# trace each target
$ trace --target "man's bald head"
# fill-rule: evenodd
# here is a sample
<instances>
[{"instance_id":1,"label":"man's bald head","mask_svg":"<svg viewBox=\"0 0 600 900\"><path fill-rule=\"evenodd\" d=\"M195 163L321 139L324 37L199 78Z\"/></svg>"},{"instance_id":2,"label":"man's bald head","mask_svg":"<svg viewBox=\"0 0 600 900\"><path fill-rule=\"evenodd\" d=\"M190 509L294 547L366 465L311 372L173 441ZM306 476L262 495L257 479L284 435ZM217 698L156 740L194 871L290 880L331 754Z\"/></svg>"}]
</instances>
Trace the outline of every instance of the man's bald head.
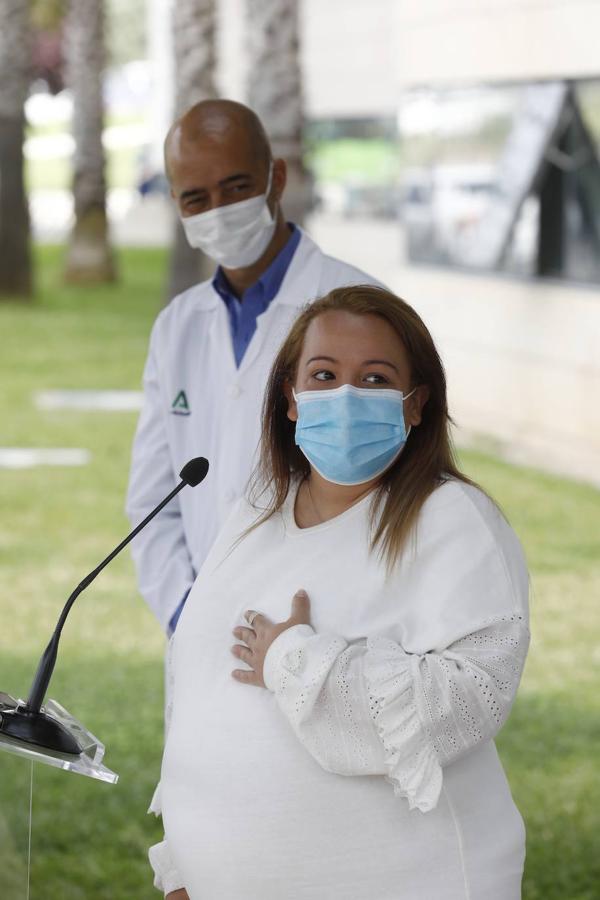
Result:
<instances>
[{"instance_id":1,"label":"man's bald head","mask_svg":"<svg viewBox=\"0 0 600 900\"><path fill-rule=\"evenodd\" d=\"M166 137L164 147L166 172L170 181L172 161L180 155L184 147L210 141L227 146L245 145L248 151L262 167L268 168L271 157L271 150L268 138L259 117L248 107L238 102L227 100L205 100L196 104L173 123Z\"/></svg>"}]
</instances>

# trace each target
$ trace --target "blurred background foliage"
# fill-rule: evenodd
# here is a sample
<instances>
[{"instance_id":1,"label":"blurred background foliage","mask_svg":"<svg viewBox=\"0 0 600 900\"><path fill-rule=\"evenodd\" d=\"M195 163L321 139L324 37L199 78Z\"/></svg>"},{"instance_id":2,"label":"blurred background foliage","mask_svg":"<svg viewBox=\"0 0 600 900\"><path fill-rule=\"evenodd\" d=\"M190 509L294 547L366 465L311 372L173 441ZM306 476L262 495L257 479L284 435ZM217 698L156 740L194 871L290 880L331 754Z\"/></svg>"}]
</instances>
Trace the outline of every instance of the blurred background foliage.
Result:
<instances>
[{"instance_id":1,"label":"blurred background foliage","mask_svg":"<svg viewBox=\"0 0 600 900\"><path fill-rule=\"evenodd\" d=\"M147 54L146 0L130 0L126 3L121 0L107 0L107 38L108 58L111 65L122 65L128 62L145 58Z\"/></svg>"}]
</instances>

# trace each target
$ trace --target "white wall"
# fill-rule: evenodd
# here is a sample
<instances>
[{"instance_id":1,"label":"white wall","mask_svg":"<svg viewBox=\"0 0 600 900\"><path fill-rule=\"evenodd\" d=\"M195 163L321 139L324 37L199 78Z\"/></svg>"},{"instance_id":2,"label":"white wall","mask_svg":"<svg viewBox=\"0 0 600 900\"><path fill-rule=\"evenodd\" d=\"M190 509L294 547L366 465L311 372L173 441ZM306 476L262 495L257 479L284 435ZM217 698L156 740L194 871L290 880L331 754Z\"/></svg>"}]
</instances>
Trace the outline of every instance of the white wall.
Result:
<instances>
[{"instance_id":1,"label":"white wall","mask_svg":"<svg viewBox=\"0 0 600 900\"><path fill-rule=\"evenodd\" d=\"M594 76L600 75L600 55L598 49L598 36L600 32L600 0L417 0L399 0L395 3L398 66L395 75L400 86L481 81L515 80Z\"/></svg>"},{"instance_id":2,"label":"white wall","mask_svg":"<svg viewBox=\"0 0 600 900\"><path fill-rule=\"evenodd\" d=\"M300 46L305 85L305 102L309 117L327 117L395 115L398 94L395 79L395 12L398 0L298 0L300 16ZM244 0L218 0L219 22L219 57L218 80L224 95L242 101L245 97Z\"/></svg>"},{"instance_id":3,"label":"white wall","mask_svg":"<svg viewBox=\"0 0 600 900\"><path fill-rule=\"evenodd\" d=\"M429 324L440 347L447 368L450 402L459 428L458 440L466 445L485 436L503 457L565 474L600 485L600 292L563 286L427 271L409 270L395 287L409 293L418 311Z\"/></svg>"},{"instance_id":4,"label":"white wall","mask_svg":"<svg viewBox=\"0 0 600 900\"><path fill-rule=\"evenodd\" d=\"M394 115L401 90L409 86L600 75L600 0L297 0L301 18L301 45L307 112L311 117ZM237 99L245 98L244 0L219 0L219 82L224 93Z\"/></svg>"},{"instance_id":5,"label":"white wall","mask_svg":"<svg viewBox=\"0 0 600 900\"><path fill-rule=\"evenodd\" d=\"M397 34L396 10L399 0L302 0L303 20L302 41L307 110L312 117L395 116L398 99L398 86L396 78Z\"/></svg>"}]
</instances>

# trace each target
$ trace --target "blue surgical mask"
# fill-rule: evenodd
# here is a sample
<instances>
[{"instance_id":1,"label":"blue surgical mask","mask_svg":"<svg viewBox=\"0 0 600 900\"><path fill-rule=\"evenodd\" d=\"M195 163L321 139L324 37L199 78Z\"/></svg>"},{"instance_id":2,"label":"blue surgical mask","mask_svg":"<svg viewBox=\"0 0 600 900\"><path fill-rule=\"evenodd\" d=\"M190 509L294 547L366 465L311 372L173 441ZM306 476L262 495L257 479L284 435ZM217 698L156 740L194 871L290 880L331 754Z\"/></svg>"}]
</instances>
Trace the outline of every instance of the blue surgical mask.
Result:
<instances>
[{"instance_id":1,"label":"blue surgical mask","mask_svg":"<svg viewBox=\"0 0 600 900\"><path fill-rule=\"evenodd\" d=\"M406 395L396 389L359 388L346 384L336 389L304 391L294 395L298 411L295 438L297 444L314 469L328 481L343 485L363 484L382 474L395 460L401 452L408 437L404 422L403 403L414 391Z\"/></svg>"}]
</instances>

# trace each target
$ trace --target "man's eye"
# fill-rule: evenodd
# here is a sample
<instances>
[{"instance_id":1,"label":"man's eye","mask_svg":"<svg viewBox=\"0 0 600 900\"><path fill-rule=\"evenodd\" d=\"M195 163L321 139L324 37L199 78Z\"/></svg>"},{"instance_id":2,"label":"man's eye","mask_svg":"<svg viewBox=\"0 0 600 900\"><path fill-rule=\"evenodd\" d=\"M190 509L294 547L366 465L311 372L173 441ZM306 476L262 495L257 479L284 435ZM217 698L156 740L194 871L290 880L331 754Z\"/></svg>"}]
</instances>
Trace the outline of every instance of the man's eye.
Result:
<instances>
[{"instance_id":1,"label":"man's eye","mask_svg":"<svg viewBox=\"0 0 600 900\"><path fill-rule=\"evenodd\" d=\"M251 190L251 185L246 183L230 185L225 192L229 195L240 193L246 193Z\"/></svg>"},{"instance_id":2,"label":"man's eye","mask_svg":"<svg viewBox=\"0 0 600 900\"><path fill-rule=\"evenodd\" d=\"M335 375L329 370L319 370L312 374L314 379L321 381L325 381L334 379Z\"/></svg>"},{"instance_id":3,"label":"man's eye","mask_svg":"<svg viewBox=\"0 0 600 900\"><path fill-rule=\"evenodd\" d=\"M185 202L184 207L185 211L190 212L196 212L201 210L205 205L205 201L200 198L191 198Z\"/></svg>"}]
</instances>

